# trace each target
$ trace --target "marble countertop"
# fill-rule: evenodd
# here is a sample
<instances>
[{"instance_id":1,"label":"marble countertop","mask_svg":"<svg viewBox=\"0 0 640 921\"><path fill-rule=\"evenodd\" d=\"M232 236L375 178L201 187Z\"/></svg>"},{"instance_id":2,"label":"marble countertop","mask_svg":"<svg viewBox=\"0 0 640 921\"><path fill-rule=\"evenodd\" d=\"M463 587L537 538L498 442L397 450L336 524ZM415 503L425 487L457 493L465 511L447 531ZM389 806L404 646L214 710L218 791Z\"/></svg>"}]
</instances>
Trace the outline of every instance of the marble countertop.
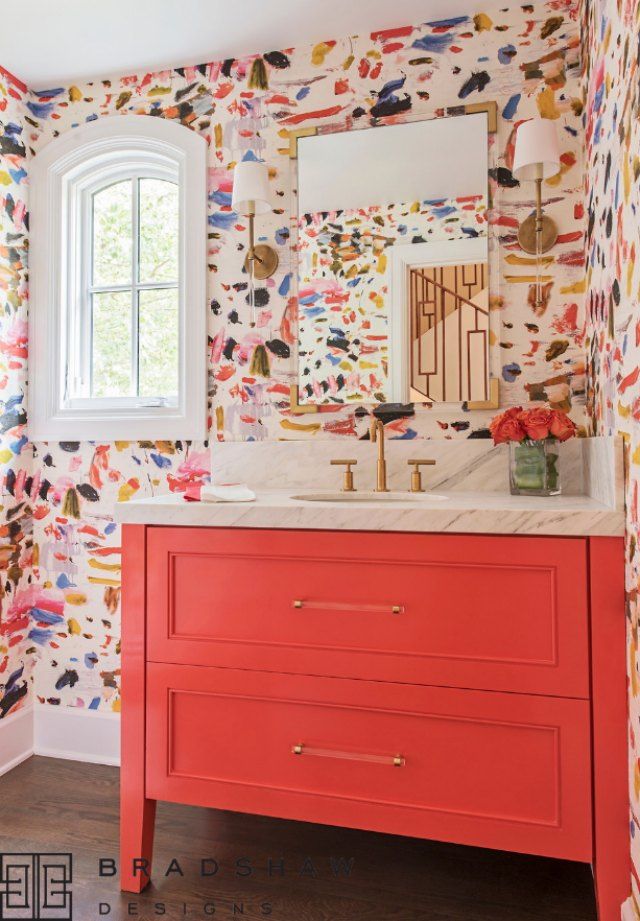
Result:
<instances>
[{"instance_id":1,"label":"marble countertop","mask_svg":"<svg viewBox=\"0 0 640 921\"><path fill-rule=\"evenodd\" d=\"M115 508L115 519L121 523L168 526L227 527L253 528L507 534L578 536L620 536L624 534L624 512L584 495L570 495L545 498L514 496L502 493L482 492L451 492L444 501L426 500L395 502L322 502L297 500L292 498L301 489L258 489L256 501L231 503L189 502L177 494L118 503Z\"/></svg>"}]
</instances>

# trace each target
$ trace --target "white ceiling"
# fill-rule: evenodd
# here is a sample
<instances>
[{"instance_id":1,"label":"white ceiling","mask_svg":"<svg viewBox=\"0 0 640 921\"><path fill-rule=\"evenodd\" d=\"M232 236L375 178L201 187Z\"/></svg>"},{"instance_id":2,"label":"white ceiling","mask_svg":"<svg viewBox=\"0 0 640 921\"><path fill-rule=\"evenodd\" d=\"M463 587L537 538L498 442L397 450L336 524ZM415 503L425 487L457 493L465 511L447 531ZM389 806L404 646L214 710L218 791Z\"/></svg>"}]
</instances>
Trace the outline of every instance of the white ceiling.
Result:
<instances>
[{"instance_id":1,"label":"white ceiling","mask_svg":"<svg viewBox=\"0 0 640 921\"><path fill-rule=\"evenodd\" d=\"M17 0L3 4L0 32L0 64L34 89L49 89L60 84L95 77L123 75L144 70L201 63L263 51L279 50L297 45L398 26L436 20L480 11L485 4L478 0L359 0L186 0Z\"/></svg>"}]
</instances>

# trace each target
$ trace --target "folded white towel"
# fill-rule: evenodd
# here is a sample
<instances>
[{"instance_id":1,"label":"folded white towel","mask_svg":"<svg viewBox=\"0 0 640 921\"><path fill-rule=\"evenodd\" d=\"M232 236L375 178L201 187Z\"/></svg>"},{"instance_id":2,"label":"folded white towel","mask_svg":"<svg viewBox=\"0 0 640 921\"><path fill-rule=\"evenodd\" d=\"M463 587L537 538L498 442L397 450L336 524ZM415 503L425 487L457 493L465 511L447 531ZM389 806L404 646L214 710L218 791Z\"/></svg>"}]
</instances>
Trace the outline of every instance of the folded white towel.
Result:
<instances>
[{"instance_id":1,"label":"folded white towel","mask_svg":"<svg viewBox=\"0 0 640 921\"><path fill-rule=\"evenodd\" d=\"M248 488L246 484L225 484L221 485L206 485L201 488L201 501L206 502L243 502L254 501L256 498L256 494Z\"/></svg>"}]
</instances>

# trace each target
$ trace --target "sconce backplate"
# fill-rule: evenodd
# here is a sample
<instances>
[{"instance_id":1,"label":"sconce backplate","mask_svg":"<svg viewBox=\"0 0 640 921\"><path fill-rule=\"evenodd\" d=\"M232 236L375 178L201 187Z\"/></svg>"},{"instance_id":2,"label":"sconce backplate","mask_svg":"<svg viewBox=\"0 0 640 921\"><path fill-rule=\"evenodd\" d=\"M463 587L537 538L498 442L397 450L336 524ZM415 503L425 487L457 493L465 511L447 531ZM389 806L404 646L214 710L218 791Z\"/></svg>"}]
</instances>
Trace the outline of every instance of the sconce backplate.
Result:
<instances>
[{"instance_id":1,"label":"sconce backplate","mask_svg":"<svg viewBox=\"0 0 640 921\"><path fill-rule=\"evenodd\" d=\"M520 224L518 234L518 240L521 247L526 253L533 255L537 254L536 214L532 214ZM546 215L542 215L542 229L540 253L546 253L557 243L558 233L558 229L554 220Z\"/></svg>"},{"instance_id":2,"label":"sconce backplate","mask_svg":"<svg viewBox=\"0 0 640 921\"><path fill-rule=\"evenodd\" d=\"M254 247L255 259L253 262L253 274L255 279L262 280L266 279L272 276L278 268L279 260L277 252L270 246L266 244L259 244ZM249 255L245 261L245 269L249 274L251 271L251 259Z\"/></svg>"}]
</instances>

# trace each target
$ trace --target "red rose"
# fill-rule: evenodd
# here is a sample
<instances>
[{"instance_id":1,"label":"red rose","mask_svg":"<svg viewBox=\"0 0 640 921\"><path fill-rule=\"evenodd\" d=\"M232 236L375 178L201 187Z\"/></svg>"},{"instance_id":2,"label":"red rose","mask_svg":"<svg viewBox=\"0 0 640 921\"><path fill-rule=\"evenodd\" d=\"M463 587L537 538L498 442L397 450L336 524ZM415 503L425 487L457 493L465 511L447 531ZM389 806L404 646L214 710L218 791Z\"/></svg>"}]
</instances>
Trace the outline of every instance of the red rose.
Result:
<instances>
[{"instance_id":1,"label":"red rose","mask_svg":"<svg viewBox=\"0 0 640 921\"><path fill-rule=\"evenodd\" d=\"M563 442L577 434L577 427L567 414L556 410L551 413L552 417L550 427L550 432L552 436Z\"/></svg>"},{"instance_id":2,"label":"red rose","mask_svg":"<svg viewBox=\"0 0 640 921\"><path fill-rule=\"evenodd\" d=\"M552 418L552 411L543 407L529 409L521 413L519 418L526 432L526 437L531 440L544 440L549 437Z\"/></svg>"},{"instance_id":3,"label":"red rose","mask_svg":"<svg viewBox=\"0 0 640 921\"><path fill-rule=\"evenodd\" d=\"M522 442L527 436L519 418L521 411L521 407L513 407L493 419L490 424L490 431L495 445L511 441Z\"/></svg>"}]
</instances>

